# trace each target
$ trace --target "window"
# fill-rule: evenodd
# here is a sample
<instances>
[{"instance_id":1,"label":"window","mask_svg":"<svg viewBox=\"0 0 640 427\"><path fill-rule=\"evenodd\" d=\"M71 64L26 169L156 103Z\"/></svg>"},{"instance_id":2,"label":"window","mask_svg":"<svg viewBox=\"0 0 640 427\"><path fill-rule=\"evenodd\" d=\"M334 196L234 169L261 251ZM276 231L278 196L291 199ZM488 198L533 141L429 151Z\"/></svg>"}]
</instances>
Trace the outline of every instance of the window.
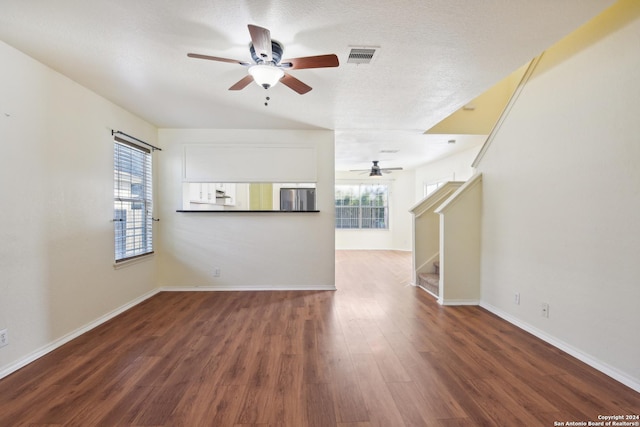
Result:
<instances>
[{"instance_id":1,"label":"window","mask_svg":"<svg viewBox=\"0 0 640 427\"><path fill-rule=\"evenodd\" d=\"M439 178L433 180L429 182L424 183L424 189L423 193L424 197L426 197L448 182L451 181L455 181L455 172L452 175Z\"/></svg>"},{"instance_id":2,"label":"window","mask_svg":"<svg viewBox=\"0 0 640 427\"><path fill-rule=\"evenodd\" d=\"M432 193L444 184L444 182L435 182L437 183L425 184L424 189L424 195L425 197L431 194Z\"/></svg>"},{"instance_id":3,"label":"window","mask_svg":"<svg viewBox=\"0 0 640 427\"><path fill-rule=\"evenodd\" d=\"M336 229L388 229L389 225L388 192L388 186L385 184L362 184L358 185L336 185L335 192Z\"/></svg>"},{"instance_id":4,"label":"window","mask_svg":"<svg viewBox=\"0 0 640 427\"><path fill-rule=\"evenodd\" d=\"M114 203L115 261L119 262L146 254L153 253L152 226L152 157L149 150L115 137L114 148Z\"/></svg>"}]
</instances>

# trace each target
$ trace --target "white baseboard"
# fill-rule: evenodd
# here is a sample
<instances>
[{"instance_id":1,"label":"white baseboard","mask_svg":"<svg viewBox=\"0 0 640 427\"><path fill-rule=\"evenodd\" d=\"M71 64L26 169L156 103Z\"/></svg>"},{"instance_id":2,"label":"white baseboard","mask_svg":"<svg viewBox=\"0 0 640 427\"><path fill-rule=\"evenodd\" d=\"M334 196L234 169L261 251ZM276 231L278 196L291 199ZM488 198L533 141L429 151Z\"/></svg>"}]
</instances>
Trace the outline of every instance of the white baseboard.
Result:
<instances>
[{"instance_id":1,"label":"white baseboard","mask_svg":"<svg viewBox=\"0 0 640 427\"><path fill-rule=\"evenodd\" d=\"M121 306L85 325L42 347L22 358L4 367L0 368L0 379L5 377L63 345L70 341L104 323L158 293L160 289L155 289Z\"/></svg>"},{"instance_id":2,"label":"white baseboard","mask_svg":"<svg viewBox=\"0 0 640 427\"><path fill-rule=\"evenodd\" d=\"M446 299L438 298L438 302L440 305L447 306L453 306L472 305L476 306L480 304L480 300L470 299Z\"/></svg>"},{"instance_id":3,"label":"white baseboard","mask_svg":"<svg viewBox=\"0 0 640 427\"><path fill-rule=\"evenodd\" d=\"M550 335L524 322L488 303L481 301L480 306L510 323L530 333L540 339L565 352L590 366L638 392L640 392L640 380L634 378L585 353L569 344Z\"/></svg>"},{"instance_id":4,"label":"white baseboard","mask_svg":"<svg viewBox=\"0 0 640 427\"><path fill-rule=\"evenodd\" d=\"M389 251L406 252L411 253L413 249L391 248L370 248L366 247L360 248L352 248L354 247L342 248L336 247L335 250L338 251Z\"/></svg>"},{"instance_id":5,"label":"white baseboard","mask_svg":"<svg viewBox=\"0 0 640 427\"><path fill-rule=\"evenodd\" d=\"M317 286L311 285L289 286L272 286L257 285L253 286L183 286L167 286L159 288L158 291L175 292L191 292L195 291L214 292L245 291L334 291L338 289L333 285L323 285Z\"/></svg>"},{"instance_id":6,"label":"white baseboard","mask_svg":"<svg viewBox=\"0 0 640 427\"><path fill-rule=\"evenodd\" d=\"M410 282L410 285L415 286L428 294L433 297L437 299L438 304L445 306L455 306L472 305L476 306L480 304L480 300L470 299L444 299L435 294L423 287Z\"/></svg>"}]
</instances>

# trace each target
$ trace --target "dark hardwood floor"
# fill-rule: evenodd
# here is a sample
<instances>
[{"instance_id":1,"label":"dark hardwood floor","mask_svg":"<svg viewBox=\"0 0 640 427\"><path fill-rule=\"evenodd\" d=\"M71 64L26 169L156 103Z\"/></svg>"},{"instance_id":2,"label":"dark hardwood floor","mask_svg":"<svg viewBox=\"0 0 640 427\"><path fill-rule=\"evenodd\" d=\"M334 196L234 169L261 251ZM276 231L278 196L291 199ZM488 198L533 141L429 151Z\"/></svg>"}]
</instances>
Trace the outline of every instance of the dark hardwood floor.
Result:
<instances>
[{"instance_id":1,"label":"dark hardwood floor","mask_svg":"<svg viewBox=\"0 0 640 427\"><path fill-rule=\"evenodd\" d=\"M598 421L598 415L640 414L640 395L595 370L478 307L440 307L428 293L410 286L410 253L384 251L338 251L336 261L338 292L162 292L0 381L0 427L9 426L293 426L344 427L387 426L553 426L555 421Z\"/></svg>"}]
</instances>

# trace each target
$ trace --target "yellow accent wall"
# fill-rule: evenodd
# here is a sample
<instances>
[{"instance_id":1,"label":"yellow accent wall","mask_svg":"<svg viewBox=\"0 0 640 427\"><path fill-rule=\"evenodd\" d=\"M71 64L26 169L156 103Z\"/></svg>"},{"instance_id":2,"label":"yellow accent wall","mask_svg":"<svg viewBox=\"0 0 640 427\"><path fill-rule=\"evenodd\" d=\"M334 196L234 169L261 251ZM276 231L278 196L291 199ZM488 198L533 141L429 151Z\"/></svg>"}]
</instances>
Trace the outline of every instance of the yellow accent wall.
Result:
<instances>
[{"instance_id":1,"label":"yellow accent wall","mask_svg":"<svg viewBox=\"0 0 640 427\"><path fill-rule=\"evenodd\" d=\"M448 134L453 135L457 134L488 135L499 118L522 78L527 68L528 64L526 64L520 68L478 97L467 103L465 107L461 108L425 132L427 134ZM474 109L466 109L467 105Z\"/></svg>"},{"instance_id":2,"label":"yellow accent wall","mask_svg":"<svg viewBox=\"0 0 640 427\"><path fill-rule=\"evenodd\" d=\"M250 199L250 210L273 210L273 183L251 183L249 187Z\"/></svg>"}]
</instances>

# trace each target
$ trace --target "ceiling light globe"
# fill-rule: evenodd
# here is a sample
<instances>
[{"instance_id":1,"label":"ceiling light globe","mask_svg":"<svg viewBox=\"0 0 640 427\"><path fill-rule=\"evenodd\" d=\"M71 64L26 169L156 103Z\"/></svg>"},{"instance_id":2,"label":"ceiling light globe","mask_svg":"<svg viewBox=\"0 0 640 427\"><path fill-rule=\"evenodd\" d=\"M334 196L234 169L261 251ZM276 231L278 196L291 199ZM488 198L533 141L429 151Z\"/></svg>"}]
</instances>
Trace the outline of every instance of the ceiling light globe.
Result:
<instances>
[{"instance_id":1,"label":"ceiling light globe","mask_svg":"<svg viewBox=\"0 0 640 427\"><path fill-rule=\"evenodd\" d=\"M260 65L255 65L249 68L248 72L253 78L256 83L263 88L267 89L276 85L284 75L284 71L281 69L273 65L259 64Z\"/></svg>"}]
</instances>

